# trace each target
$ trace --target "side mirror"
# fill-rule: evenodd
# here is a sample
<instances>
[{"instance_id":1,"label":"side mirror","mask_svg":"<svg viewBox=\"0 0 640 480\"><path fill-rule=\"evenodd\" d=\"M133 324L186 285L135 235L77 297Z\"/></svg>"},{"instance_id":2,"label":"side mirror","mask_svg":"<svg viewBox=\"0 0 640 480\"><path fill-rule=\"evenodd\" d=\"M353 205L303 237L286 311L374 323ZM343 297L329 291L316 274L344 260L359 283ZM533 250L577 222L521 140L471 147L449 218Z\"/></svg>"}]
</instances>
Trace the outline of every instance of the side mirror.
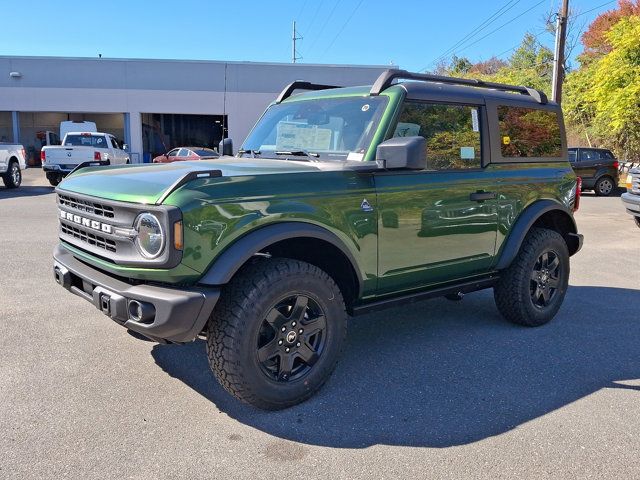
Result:
<instances>
[{"instance_id":1,"label":"side mirror","mask_svg":"<svg viewBox=\"0 0 640 480\"><path fill-rule=\"evenodd\" d=\"M220 155L231 156L233 155L233 144L232 139L228 138L224 138L219 144L218 148L218 152Z\"/></svg>"},{"instance_id":2,"label":"side mirror","mask_svg":"<svg viewBox=\"0 0 640 480\"><path fill-rule=\"evenodd\" d=\"M129 146L125 143L126 144L122 144L122 150L127 151L128 151Z\"/></svg>"},{"instance_id":3,"label":"side mirror","mask_svg":"<svg viewBox=\"0 0 640 480\"><path fill-rule=\"evenodd\" d=\"M426 152L426 140L420 136L412 136L410 137L398 137L390 139L378 145L376 153L376 161L379 167L385 169L413 169L420 170L425 169L427 165Z\"/></svg>"}]
</instances>

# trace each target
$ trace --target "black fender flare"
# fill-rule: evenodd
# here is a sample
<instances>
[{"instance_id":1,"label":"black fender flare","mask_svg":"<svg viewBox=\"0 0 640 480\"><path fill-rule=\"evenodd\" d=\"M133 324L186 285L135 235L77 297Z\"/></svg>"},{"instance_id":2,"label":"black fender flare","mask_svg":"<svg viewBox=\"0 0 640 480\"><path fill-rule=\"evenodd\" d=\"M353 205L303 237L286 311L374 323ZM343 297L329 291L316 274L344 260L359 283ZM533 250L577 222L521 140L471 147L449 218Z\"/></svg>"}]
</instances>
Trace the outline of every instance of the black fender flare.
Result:
<instances>
[{"instance_id":1,"label":"black fender flare","mask_svg":"<svg viewBox=\"0 0 640 480\"><path fill-rule=\"evenodd\" d=\"M358 282L358 291L362 292L363 282L355 258L340 238L325 228L306 222L280 222L275 224L259 227L236 240L232 245L221 253L197 283L205 285L223 285L229 282L238 270L254 255L266 247L279 241L296 238L313 238L326 241L340 250L350 262Z\"/></svg>"},{"instance_id":2,"label":"black fender flare","mask_svg":"<svg viewBox=\"0 0 640 480\"><path fill-rule=\"evenodd\" d=\"M581 245L581 240L577 234L577 227L572 214L564 205L552 200L540 200L528 206L520 215L517 219L504 243L497 263L495 269L500 270L507 268L515 258L526 235L537 220L545 214L551 211L559 211L570 220L570 226L571 230L568 235L572 238L564 238L568 243L570 252L572 254L577 252ZM574 247L570 242L577 242Z\"/></svg>"}]
</instances>

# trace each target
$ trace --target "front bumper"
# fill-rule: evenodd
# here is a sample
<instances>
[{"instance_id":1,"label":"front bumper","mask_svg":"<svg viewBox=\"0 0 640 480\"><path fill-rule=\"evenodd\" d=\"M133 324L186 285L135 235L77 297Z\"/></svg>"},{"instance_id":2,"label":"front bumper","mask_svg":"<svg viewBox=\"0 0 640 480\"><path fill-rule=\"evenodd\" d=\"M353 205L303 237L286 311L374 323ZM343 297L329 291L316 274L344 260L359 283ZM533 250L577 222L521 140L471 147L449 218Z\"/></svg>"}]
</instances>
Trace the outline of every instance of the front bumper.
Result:
<instances>
[{"instance_id":1,"label":"front bumper","mask_svg":"<svg viewBox=\"0 0 640 480\"><path fill-rule=\"evenodd\" d=\"M163 343L182 343L193 341L204 327L220 295L220 290L216 288L185 288L181 289L142 284L132 285L93 268L75 258L71 253L59 244L54 251L54 279L64 288L92 303L97 308L119 324L148 338ZM132 318L132 305L143 305L145 309L145 321L137 321Z\"/></svg>"},{"instance_id":2,"label":"front bumper","mask_svg":"<svg viewBox=\"0 0 640 480\"><path fill-rule=\"evenodd\" d=\"M628 192L622 194L621 198L624 205L628 213L635 216L640 217L640 195Z\"/></svg>"}]
</instances>

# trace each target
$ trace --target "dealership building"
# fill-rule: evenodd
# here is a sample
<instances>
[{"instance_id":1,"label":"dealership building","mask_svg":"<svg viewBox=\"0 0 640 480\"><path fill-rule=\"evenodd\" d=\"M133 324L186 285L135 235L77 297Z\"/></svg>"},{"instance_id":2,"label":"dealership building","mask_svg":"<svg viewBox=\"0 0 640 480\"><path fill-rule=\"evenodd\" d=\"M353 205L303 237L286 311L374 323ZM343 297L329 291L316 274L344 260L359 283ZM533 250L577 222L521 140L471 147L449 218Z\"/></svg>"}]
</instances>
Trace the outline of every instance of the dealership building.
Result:
<instances>
[{"instance_id":1,"label":"dealership building","mask_svg":"<svg viewBox=\"0 0 640 480\"><path fill-rule=\"evenodd\" d=\"M31 166L39 163L39 152L47 137L46 132L59 133L60 121L95 121L98 130L110 133L128 144L132 162L143 162L172 148L185 145L216 147L223 136L234 139L237 148L265 108L287 84L295 80L305 80L320 84L344 86L372 83L386 66L350 66L211 61L131 59L33 57L0 57L0 142L23 143Z\"/></svg>"}]
</instances>

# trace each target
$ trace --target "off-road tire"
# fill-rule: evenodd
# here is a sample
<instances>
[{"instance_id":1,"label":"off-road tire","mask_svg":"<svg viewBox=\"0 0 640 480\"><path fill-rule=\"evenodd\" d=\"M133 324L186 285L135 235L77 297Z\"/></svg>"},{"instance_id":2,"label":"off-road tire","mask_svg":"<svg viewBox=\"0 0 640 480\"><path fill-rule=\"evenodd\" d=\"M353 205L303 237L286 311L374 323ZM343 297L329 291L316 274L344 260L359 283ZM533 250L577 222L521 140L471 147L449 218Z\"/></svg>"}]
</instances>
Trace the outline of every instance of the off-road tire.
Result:
<instances>
[{"instance_id":1,"label":"off-road tire","mask_svg":"<svg viewBox=\"0 0 640 480\"><path fill-rule=\"evenodd\" d=\"M256 259L242 269L223 290L207 326L207 353L211 369L222 386L238 399L262 409L275 410L289 407L308 399L324 384L333 370L345 343L347 320L344 301L340 289L329 275L315 266L301 261L281 258ZM302 378L288 381L275 379L269 376L258 357L258 343L264 331L267 314L275 309L283 299L297 296L306 297L322 309L325 320L324 346L317 359ZM278 364L284 360L278 355ZM295 315L291 308L291 319Z\"/></svg>"},{"instance_id":2,"label":"off-road tire","mask_svg":"<svg viewBox=\"0 0 640 480\"><path fill-rule=\"evenodd\" d=\"M46 172L46 177L49 182L51 186L56 187L62 180L62 176L58 174L54 173Z\"/></svg>"},{"instance_id":3,"label":"off-road tire","mask_svg":"<svg viewBox=\"0 0 640 480\"><path fill-rule=\"evenodd\" d=\"M12 189L17 188L21 185L22 179L22 174L18 162L15 160L11 160L8 165L6 173L2 175L3 181L6 188Z\"/></svg>"},{"instance_id":4,"label":"off-road tire","mask_svg":"<svg viewBox=\"0 0 640 480\"><path fill-rule=\"evenodd\" d=\"M566 243L560 234L552 230L541 228L532 228L521 245L520 251L509 267L501 273L500 279L494 287L494 296L497 307L501 314L512 323L532 327L544 325L556 315L562 303L567 290L570 266L568 249ZM534 304L532 289L535 291L533 276L536 266L544 252L553 252L559 261L558 286L549 301L548 305L541 307Z\"/></svg>"},{"instance_id":5,"label":"off-road tire","mask_svg":"<svg viewBox=\"0 0 640 480\"><path fill-rule=\"evenodd\" d=\"M617 187L614 180L610 177L605 175L599 178L596 182L594 186L594 191L597 196L609 196L613 194Z\"/></svg>"}]
</instances>

